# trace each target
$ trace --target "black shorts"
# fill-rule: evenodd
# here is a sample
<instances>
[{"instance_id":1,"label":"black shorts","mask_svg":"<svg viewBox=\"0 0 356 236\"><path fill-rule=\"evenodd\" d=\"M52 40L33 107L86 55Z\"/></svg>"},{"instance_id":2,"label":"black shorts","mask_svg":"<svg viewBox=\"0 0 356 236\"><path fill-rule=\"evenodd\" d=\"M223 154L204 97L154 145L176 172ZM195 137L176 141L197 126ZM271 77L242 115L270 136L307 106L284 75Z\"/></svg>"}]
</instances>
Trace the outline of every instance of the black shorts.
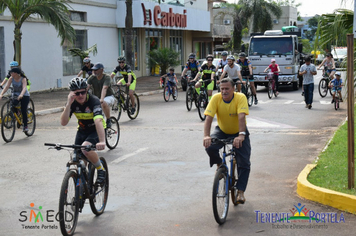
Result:
<instances>
[{"instance_id":1,"label":"black shorts","mask_svg":"<svg viewBox=\"0 0 356 236\"><path fill-rule=\"evenodd\" d=\"M83 142L86 141L92 144L92 145L96 145L99 141L99 139L96 131L90 133L86 133L81 131L77 131L76 137L75 140L75 144L78 145L82 145Z\"/></svg>"}]
</instances>

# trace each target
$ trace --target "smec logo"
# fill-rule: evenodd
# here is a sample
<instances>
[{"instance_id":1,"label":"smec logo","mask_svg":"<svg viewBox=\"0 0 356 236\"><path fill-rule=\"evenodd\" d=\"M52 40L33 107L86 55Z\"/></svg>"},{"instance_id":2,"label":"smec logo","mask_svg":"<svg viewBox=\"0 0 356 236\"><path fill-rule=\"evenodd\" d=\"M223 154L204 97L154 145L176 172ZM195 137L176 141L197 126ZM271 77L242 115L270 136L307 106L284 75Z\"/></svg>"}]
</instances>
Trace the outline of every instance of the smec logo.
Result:
<instances>
[{"instance_id":1,"label":"smec logo","mask_svg":"<svg viewBox=\"0 0 356 236\"><path fill-rule=\"evenodd\" d=\"M34 209L35 205L34 203L30 203L31 210L29 211L22 211L18 214L20 215L19 221L24 223L21 225L23 229L58 229L58 226L55 224L46 224L48 223L52 223L56 221L58 222L60 221L59 216L59 212L56 212L53 210L42 211L42 206L39 206L38 209ZM64 212L64 220L67 222L71 222L73 219L73 214L69 212L65 211L67 212Z\"/></svg>"}]
</instances>

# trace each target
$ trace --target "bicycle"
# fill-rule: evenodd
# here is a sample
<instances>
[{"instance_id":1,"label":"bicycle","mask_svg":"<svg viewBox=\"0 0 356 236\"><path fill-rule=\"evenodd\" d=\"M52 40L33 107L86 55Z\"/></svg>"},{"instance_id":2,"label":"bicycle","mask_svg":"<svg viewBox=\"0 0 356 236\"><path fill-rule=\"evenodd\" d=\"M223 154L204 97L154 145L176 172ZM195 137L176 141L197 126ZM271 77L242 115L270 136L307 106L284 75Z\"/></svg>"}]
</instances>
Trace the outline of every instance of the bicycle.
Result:
<instances>
[{"instance_id":1,"label":"bicycle","mask_svg":"<svg viewBox=\"0 0 356 236\"><path fill-rule=\"evenodd\" d=\"M328 91L328 89L331 96L332 96L331 88L329 88L330 77L329 76L327 73L327 67L324 67L324 70L323 77L319 82L318 89L319 93L322 98L326 96Z\"/></svg>"},{"instance_id":2,"label":"bicycle","mask_svg":"<svg viewBox=\"0 0 356 236\"><path fill-rule=\"evenodd\" d=\"M110 149L114 149L117 145L119 141L120 135L120 127L118 121L115 117L111 116L110 119L111 123L111 127L105 129L106 142L106 146Z\"/></svg>"},{"instance_id":3,"label":"bicycle","mask_svg":"<svg viewBox=\"0 0 356 236\"><path fill-rule=\"evenodd\" d=\"M242 84L241 88L241 92L244 93L247 99L248 105L250 107L252 106L254 99L254 97L252 93L251 86L249 80L249 76L243 76L244 79L246 79L246 83ZM240 82L239 79L237 84L241 84L241 80Z\"/></svg>"},{"instance_id":4,"label":"bicycle","mask_svg":"<svg viewBox=\"0 0 356 236\"><path fill-rule=\"evenodd\" d=\"M238 179L238 177L235 151L233 149L233 139L217 139L213 138L211 143L216 143L220 142L224 144L222 154L222 163L217 170L214 179L212 193L212 204L214 217L217 223L221 225L221 224L225 223L227 217L229 206L229 192L230 190L231 198L232 202L235 206L238 205L237 198L237 193L238 191L235 185ZM229 168L226 159L228 157L230 157L230 166ZM228 148L227 145L231 145ZM225 150L228 149L228 151L228 152Z\"/></svg>"},{"instance_id":5,"label":"bicycle","mask_svg":"<svg viewBox=\"0 0 356 236\"><path fill-rule=\"evenodd\" d=\"M336 90L335 92L334 105L335 110L338 110L339 108L340 99L338 91ZM332 87L338 88L341 88L342 85L338 86L336 86L332 85L329 89L330 89L330 92Z\"/></svg>"},{"instance_id":6,"label":"bicycle","mask_svg":"<svg viewBox=\"0 0 356 236\"><path fill-rule=\"evenodd\" d=\"M89 145L85 146L77 145L65 145L50 143L45 143L44 146L50 146L50 149L63 150L74 149L70 154L70 160L66 165L66 173L63 179L60 192L59 203L59 214L58 214L61 232L66 236L73 235L77 225L79 212L84 208L86 199L89 199L91 209L94 214L98 216L104 212L107 203L109 188L109 175L107 163L104 157L99 157L106 172L106 179L104 183L100 185L96 183L97 173L96 169L93 164L89 162L88 169L86 163L88 161L82 153L81 149L88 151L95 150L95 145Z\"/></svg>"},{"instance_id":7,"label":"bicycle","mask_svg":"<svg viewBox=\"0 0 356 236\"><path fill-rule=\"evenodd\" d=\"M3 99L7 99L9 100L5 102L2 106L1 111L1 115L0 117L4 117L4 115L10 111L10 99L12 98L13 88L14 87L9 87L9 90L5 93L9 93L9 96L4 96ZM32 100L30 96L30 101L28 105L28 108L31 108L33 112L35 112L35 108L33 100ZM11 92L8 91L10 90Z\"/></svg>"},{"instance_id":8,"label":"bicycle","mask_svg":"<svg viewBox=\"0 0 356 236\"><path fill-rule=\"evenodd\" d=\"M171 84L168 80L164 87L163 92L163 96L165 101L168 102L170 98L170 95L172 95L172 97L175 101L177 99L178 95L178 90L176 85L171 85ZM174 94L173 92L174 89Z\"/></svg>"},{"instance_id":9,"label":"bicycle","mask_svg":"<svg viewBox=\"0 0 356 236\"><path fill-rule=\"evenodd\" d=\"M118 120L120 119L122 111L127 111L128 116L131 120L136 119L139 113L140 105L139 98L137 94L135 93L133 94L135 99L135 107L132 107L132 104L131 99L129 95L129 87L125 85L112 85L112 87L116 87L118 88L114 95L117 101L118 102L111 107L114 112L118 112L117 119ZM125 86L125 91L121 88ZM133 108L136 111L132 112Z\"/></svg>"},{"instance_id":10,"label":"bicycle","mask_svg":"<svg viewBox=\"0 0 356 236\"><path fill-rule=\"evenodd\" d=\"M277 95L278 95L276 90L275 77L274 79L275 75L271 72L270 73L269 72L265 78L267 81L268 79L268 96L270 100L273 96L277 97Z\"/></svg>"},{"instance_id":11,"label":"bicycle","mask_svg":"<svg viewBox=\"0 0 356 236\"><path fill-rule=\"evenodd\" d=\"M9 102L9 106L8 110L4 116L2 117L1 124L1 132L3 140L8 143L12 141L14 137L15 133L16 125L18 129L19 128L23 127L23 122L21 110L21 105L20 103L16 106L13 105L13 100L18 98L12 95L8 102ZM36 126L36 117L34 112L31 108L27 108L28 127L28 131L24 132L27 137L31 136L34 134Z\"/></svg>"},{"instance_id":12,"label":"bicycle","mask_svg":"<svg viewBox=\"0 0 356 236\"><path fill-rule=\"evenodd\" d=\"M204 113L205 110L208 104L208 98L207 89L205 85L205 84L210 82L211 80L209 79L207 80L205 80L201 81L202 86L200 88L200 92L199 92L197 104L198 104L198 113L201 120L204 121L206 117L206 116Z\"/></svg>"},{"instance_id":13,"label":"bicycle","mask_svg":"<svg viewBox=\"0 0 356 236\"><path fill-rule=\"evenodd\" d=\"M194 82L189 82L186 94L186 106L188 111L190 111L192 107L192 103L194 102L196 107L198 108L198 94L195 88L195 82L193 81Z\"/></svg>"}]
</instances>

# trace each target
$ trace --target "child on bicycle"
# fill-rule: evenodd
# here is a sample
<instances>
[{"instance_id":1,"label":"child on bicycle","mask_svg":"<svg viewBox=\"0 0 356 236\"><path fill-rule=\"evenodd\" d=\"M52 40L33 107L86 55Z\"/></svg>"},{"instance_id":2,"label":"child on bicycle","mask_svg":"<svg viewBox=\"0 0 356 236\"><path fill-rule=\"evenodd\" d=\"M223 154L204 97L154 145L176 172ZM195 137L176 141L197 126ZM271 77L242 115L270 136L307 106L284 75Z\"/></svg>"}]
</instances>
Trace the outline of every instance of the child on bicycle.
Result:
<instances>
[{"instance_id":1,"label":"child on bicycle","mask_svg":"<svg viewBox=\"0 0 356 236\"><path fill-rule=\"evenodd\" d=\"M162 76L161 79L162 87L164 87L165 81L166 78L168 77L167 83L171 83L169 84L173 89L173 95L175 92L175 88L177 88L178 81L175 73L174 72L174 68L170 68L168 73L167 74Z\"/></svg>"},{"instance_id":2,"label":"child on bicycle","mask_svg":"<svg viewBox=\"0 0 356 236\"><path fill-rule=\"evenodd\" d=\"M280 71L279 65L275 63L277 62L276 61L275 59L271 59L271 64L264 70L265 74L268 70L269 68L274 75L276 89L276 93L277 95L279 94L278 89L278 78Z\"/></svg>"},{"instance_id":3,"label":"child on bicycle","mask_svg":"<svg viewBox=\"0 0 356 236\"><path fill-rule=\"evenodd\" d=\"M329 87L332 88L332 94L333 98L331 103L334 103L335 99L335 96L336 92L338 93L340 100L338 101L343 102L341 92L343 84L341 77L341 72L336 72L335 75L336 78L330 81L329 83Z\"/></svg>"}]
</instances>

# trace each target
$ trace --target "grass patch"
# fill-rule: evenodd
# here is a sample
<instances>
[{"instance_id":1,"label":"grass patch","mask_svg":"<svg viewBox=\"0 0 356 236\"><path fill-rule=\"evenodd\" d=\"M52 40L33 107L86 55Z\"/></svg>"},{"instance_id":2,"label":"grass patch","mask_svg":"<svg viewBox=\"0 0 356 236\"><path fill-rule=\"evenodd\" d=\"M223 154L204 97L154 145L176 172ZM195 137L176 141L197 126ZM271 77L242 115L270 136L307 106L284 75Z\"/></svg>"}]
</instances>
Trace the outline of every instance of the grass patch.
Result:
<instances>
[{"instance_id":1,"label":"grass patch","mask_svg":"<svg viewBox=\"0 0 356 236\"><path fill-rule=\"evenodd\" d=\"M352 195L356 195L356 189L348 190L348 170L347 137L347 122L337 130L333 139L330 143L326 151L320 154L319 157L316 168L311 171L308 177L308 181L313 184L317 186L325 188Z\"/></svg>"}]
</instances>

